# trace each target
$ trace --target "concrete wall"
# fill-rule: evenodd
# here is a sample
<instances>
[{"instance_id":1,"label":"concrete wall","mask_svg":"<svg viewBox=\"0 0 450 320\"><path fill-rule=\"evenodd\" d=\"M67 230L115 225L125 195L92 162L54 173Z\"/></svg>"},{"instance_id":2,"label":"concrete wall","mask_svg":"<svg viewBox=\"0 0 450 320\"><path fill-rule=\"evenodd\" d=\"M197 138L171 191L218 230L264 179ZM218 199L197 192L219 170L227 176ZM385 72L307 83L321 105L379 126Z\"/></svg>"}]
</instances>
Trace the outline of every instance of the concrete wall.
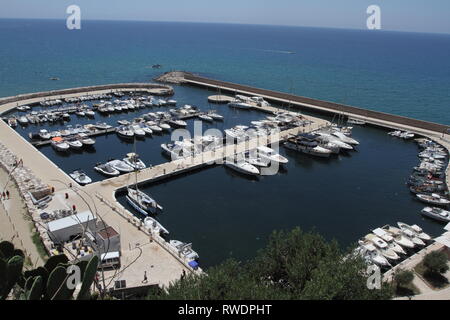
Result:
<instances>
[{"instance_id":1,"label":"concrete wall","mask_svg":"<svg viewBox=\"0 0 450 320\"><path fill-rule=\"evenodd\" d=\"M320 107L321 109L315 111L325 111L321 108L324 108L331 113L351 113L356 116L367 117L379 120L393 122L402 125L412 126L418 128L442 133L445 131L450 130L450 126L400 116L346 105L315 99L269 90L263 89L222 81L210 79L189 74L185 74L185 79L189 84L193 85L202 86L204 84L214 87L222 87L229 88L228 90L221 88L222 92L236 93L236 91L242 91L251 92L257 95L268 96L272 97L274 102L277 99L292 101L292 103L312 105L313 106L303 106L306 108L314 109L314 106ZM188 81L200 82L198 83L193 83Z\"/></svg>"}]
</instances>

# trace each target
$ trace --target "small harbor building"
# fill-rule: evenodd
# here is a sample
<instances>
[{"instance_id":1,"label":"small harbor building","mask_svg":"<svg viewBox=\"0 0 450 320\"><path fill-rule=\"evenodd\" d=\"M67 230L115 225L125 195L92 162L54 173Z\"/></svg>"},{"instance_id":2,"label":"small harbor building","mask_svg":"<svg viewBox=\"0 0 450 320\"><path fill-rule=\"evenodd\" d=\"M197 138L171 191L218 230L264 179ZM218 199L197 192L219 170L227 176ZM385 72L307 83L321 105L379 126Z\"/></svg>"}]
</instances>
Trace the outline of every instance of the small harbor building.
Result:
<instances>
[{"instance_id":1,"label":"small harbor building","mask_svg":"<svg viewBox=\"0 0 450 320\"><path fill-rule=\"evenodd\" d=\"M88 211L83 212L79 213L66 217L48 222L47 224L47 228L50 239L55 243L61 243L66 242L73 239L75 236L83 234L88 228L95 228L97 219L92 212Z\"/></svg>"}]
</instances>

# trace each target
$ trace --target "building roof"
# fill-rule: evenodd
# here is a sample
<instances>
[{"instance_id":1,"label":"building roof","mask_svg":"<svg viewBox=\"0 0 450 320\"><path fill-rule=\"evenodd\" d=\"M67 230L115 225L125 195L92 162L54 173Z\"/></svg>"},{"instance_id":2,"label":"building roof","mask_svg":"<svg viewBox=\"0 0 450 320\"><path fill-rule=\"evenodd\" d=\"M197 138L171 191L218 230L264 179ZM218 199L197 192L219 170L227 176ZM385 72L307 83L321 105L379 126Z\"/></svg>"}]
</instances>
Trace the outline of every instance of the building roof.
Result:
<instances>
[{"instance_id":1,"label":"building roof","mask_svg":"<svg viewBox=\"0 0 450 320\"><path fill-rule=\"evenodd\" d=\"M103 239L107 239L115 236L119 234L118 233L115 229L110 226L107 227L99 231L98 232L99 236Z\"/></svg>"},{"instance_id":2,"label":"building roof","mask_svg":"<svg viewBox=\"0 0 450 320\"><path fill-rule=\"evenodd\" d=\"M69 227L90 221L96 219L91 211L85 211L80 213L79 213L66 217L52 221L48 222L48 230L51 232Z\"/></svg>"},{"instance_id":3,"label":"building roof","mask_svg":"<svg viewBox=\"0 0 450 320\"><path fill-rule=\"evenodd\" d=\"M115 258L119 258L120 257L120 253L117 251L113 251L115 252L108 252L101 255L101 260L111 259Z\"/></svg>"}]
</instances>

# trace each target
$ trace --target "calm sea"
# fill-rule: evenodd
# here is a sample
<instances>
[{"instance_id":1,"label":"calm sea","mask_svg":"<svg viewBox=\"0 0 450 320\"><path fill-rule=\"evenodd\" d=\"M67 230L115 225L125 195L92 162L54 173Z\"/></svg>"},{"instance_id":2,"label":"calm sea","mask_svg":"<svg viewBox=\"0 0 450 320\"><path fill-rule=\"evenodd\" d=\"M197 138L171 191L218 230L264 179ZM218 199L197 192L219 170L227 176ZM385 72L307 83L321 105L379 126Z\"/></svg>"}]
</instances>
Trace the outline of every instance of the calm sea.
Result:
<instances>
[{"instance_id":1,"label":"calm sea","mask_svg":"<svg viewBox=\"0 0 450 320\"><path fill-rule=\"evenodd\" d=\"M379 110L442 123L450 124L450 116L446 109L450 104L450 36L444 35L239 25L132 22L84 22L80 31L66 31L64 21L0 20L0 96L44 90L96 84L141 81L148 81L161 72L172 70L186 70L216 78ZM418 161L416 144L388 137L381 129L355 127L353 136L361 142L358 151L324 160L280 149L290 162L277 175L248 180L223 167L218 166L145 187L165 208L159 219L171 232L171 238L193 243L193 247L200 253L202 266L211 266L228 257L249 258L264 245L270 232L275 229L290 229L296 225L308 230L315 229L329 239L335 238L345 247L376 227L401 221L418 224L434 236L442 232L442 226L419 216L424 205L413 199L404 183ZM82 167L95 181L103 178L92 169L97 162L122 157L133 149L133 145L119 140L114 134L97 138L96 150L61 156L50 147L41 148L43 153L68 173ZM174 86L179 105L194 104L205 110L215 107L225 118L224 122L204 126L222 129L260 119L266 115L253 111L236 111L224 106L208 106L206 98L209 93L201 89ZM170 140L170 135L160 135L137 142L137 149L146 163L155 165L168 160L161 154L160 144ZM96 119L115 125L119 119L131 119L150 109L104 117L97 114ZM60 125L31 126L16 129L24 136L40 128L59 129ZM93 122L73 115L71 124ZM162 68L156 71L150 67L154 64L162 64ZM50 81L49 77L59 77L60 81ZM189 128L193 129L193 120L188 120ZM122 196L118 200L127 206Z\"/></svg>"},{"instance_id":2,"label":"calm sea","mask_svg":"<svg viewBox=\"0 0 450 320\"><path fill-rule=\"evenodd\" d=\"M121 82L148 81L161 72L172 70L185 70L216 78L328 100L442 123L450 125L450 114L447 110L450 104L450 35L309 28L221 24L137 22L82 21L82 30L68 31L64 20L0 20L0 97L18 93L86 85ZM148 67L154 64L162 64L163 68L156 71ZM61 81L50 81L49 77L58 77Z\"/></svg>"}]
</instances>

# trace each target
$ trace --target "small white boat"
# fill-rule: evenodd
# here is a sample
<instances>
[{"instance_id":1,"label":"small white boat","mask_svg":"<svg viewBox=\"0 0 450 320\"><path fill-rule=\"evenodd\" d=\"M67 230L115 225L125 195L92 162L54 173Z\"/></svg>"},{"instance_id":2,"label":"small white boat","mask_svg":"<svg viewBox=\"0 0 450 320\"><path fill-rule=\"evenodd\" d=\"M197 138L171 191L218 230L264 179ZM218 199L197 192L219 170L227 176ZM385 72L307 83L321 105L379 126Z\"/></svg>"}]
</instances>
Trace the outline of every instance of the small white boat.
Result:
<instances>
[{"instance_id":1,"label":"small white boat","mask_svg":"<svg viewBox=\"0 0 450 320\"><path fill-rule=\"evenodd\" d=\"M118 127L116 130L117 135L120 137L128 140L129 139L133 139L135 135L134 131L129 129L128 127Z\"/></svg>"},{"instance_id":2,"label":"small white boat","mask_svg":"<svg viewBox=\"0 0 450 320\"><path fill-rule=\"evenodd\" d=\"M352 145L359 145L359 142L354 139L349 137L343 133L339 131L332 131L331 134L337 137L345 143Z\"/></svg>"},{"instance_id":3,"label":"small white boat","mask_svg":"<svg viewBox=\"0 0 450 320\"><path fill-rule=\"evenodd\" d=\"M51 139L51 135L46 129L42 129L40 130L39 131L39 135L40 139L44 140L48 140Z\"/></svg>"},{"instance_id":4,"label":"small white boat","mask_svg":"<svg viewBox=\"0 0 450 320\"><path fill-rule=\"evenodd\" d=\"M110 165L115 169L121 172L127 173L135 171L134 170L134 168L123 161L119 160L112 160L107 163Z\"/></svg>"},{"instance_id":5,"label":"small white boat","mask_svg":"<svg viewBox=\"0 0 450 320\"><path fill-rule=\"evenodd\" d=\"M89 110L85 111L86 116L91 117L91 118L95 117L95 112L92 110Z\"/></svg>"},{"instance_id":6,"label":"small white boat","mask_svg":"<svg viewBox=\"0 0 450 320\"><path fill-rule=\"evenodd\" d=\"M304 133L306 134L299 134L298 136L289 138L283 145L287 148L293 150L302 152L308 154L321 157L329 157L332 152L331 150L321 147L316 139L315 135Z\"/></svg>"},{"instance_id":7,"label":"small white boat","mask_svg":"<svg viewBox=\"0 0 450 320\"><path fill-rule=\"evenodd\" d=\"M128 165L138 170L145 169L146 167L145 163L142 161L136 153L128 153L126 158L123 159L124 162Z\"/></svg>"},{"instance_id":8,"label":"small white boat","mask_svg":"<svg viewBox=\"0 0 450 320\"><path fill-rule=\"evenodd\" d=\"M89 147L94 145L96 141L92 138L90 137L85 133L79 133L78 135L79 139L83 145Z\"/></svg>"},{"instance_id":9,"label":"small white boat","mask_svg":"<svg viewBox=\"0 0 450 320\"><path fill-rule=\"evenodd\" d=\"M160 224L155 218L148 216L144 219L144 224L146 228L150 230L151 232L159 234L161 233L165 234L169 234L169 231Z\"/></svg>"},{"instance_id":10,"label":"small white boat","mask_svg":"<svg viewBox=\"0 0 450 320\"><path fill-rule=\"evenodd\" d=\"M70 174L70 178L71 176L75 181L81 185L85 185L90 183L92 182L91 178L86 175L84 171L80 170L77 170Z\"/></svg>"},{"instance_id":11,"label":"small white boat","mask_svg":"<svg viewBox=\"0 0 450 320\"><path fill-rule=\"evenodd\" d=\"M97 171L107 176L116 176L120 175L120 171L114 168L111 164L107 163L103 164L98 164L93 168Z\"/></svg>"},{"instance_id":12,"label":"small white boat","mask_svg":"<svg viewBox=\"0 0 450 320\"><path fill-rule=\"evenodd\" d=\"M225 118L221 115L217 113L213 112L208 112L207 115L213 119L215 120L219 120L219 121L224 119Z\"/></svg>"},{"instance_id":13,"label":"small white boat","mask_svg":"<svg viewBox=\"0 0 450 320\"><path fill-rule=\"evenodd\" d=\"M160 128L166 131L170 131L171 127L169 124L162 122L161 121L158 125Z\"/></svg>"},{"instance_id":14,"label":"small white boat","mask_svg":"<svg viewBox=\"0 0 450 320\"><path fill-rule=\"evenodd\" d=\"M421 210L421 214L428 217L444 223L450 223L450 211L447 211L443 209L435 207L425 207L425 208Z\"/></svg>"},{"instance_id":15,"label":"small white boat","mask_svg":"<svg viewBox=\"0 0 450 320\"><path fill-rule=\"evenodd\" d=\"M187 123L185 121L177 119L173 119L168 121L169 123L176 127L186 127L187 125Z\"/></svg>"},{"instance_id":16,"label":"small white boat","mask_svg":"<svg viewBox=\"0 0 450 320\"><path fill-rule=\"evenodd\" d=\"M151 197L145 193L137 189L127 188L127 199L130 204L139 212L144 215L148 215L149 213L154 214L161 212L163 208Z\"/></svg>"},{"instance_id":17,"label":"small white boat","mask_svg":"<svg viewBox=\"0 0 450 320\"><path fill-rule=\"evenodd\" d=\"M233 161L225 160L224 165L238 172L249 175L255 176L260 175L260 172L258 168L244 160Z\"/></svg>"},{"instance_id":18,"label":"small white boat","mask_svg":"<svg viewBox=\"0 0 450 320\"><path fill-rule=\"evenodd\" d=\"M146 136L146 131L144 131L138 124L134 124L130 126L129 125L129 130L133 131L134 135L137 137L142 138Z\"/></svg>"},{"instance_id":19,"label":"small white boat","mask_svg":"<svg viewBox=\"0 0 450 320\"><path fill-rule=\"evenodd\" d=\"M189 243L189 244L182 242L178 240L170 240L169 242L170 246L171 246L178 251L178 253L182 255L189 260L195 260L199 259L199 255L192 248L192 244Z\"/></svg>"},{"instance_id":20,"label":"small white boat","mask_svg":"<svg viewBox=\"0 0 450 320\"><path fill-rule=\"evenodd\" d=\"M416 234L416 236L422 240L426 241L430 241L432 239L430 235L426 234L418 225L409 225L405 223L401 222L397 222L397 224L401 230L407 229L405 230L410 230Z\"/></svg>"},{"instance_id":21,"label":"small white boat","mask_svg":"<svg viewBox=\"0 0 450 320\"><path fill-rule=\"evenodd\" d=\"M247 110L253 108L253 106L247 103L242 102L238 101L233 101L228 104L230 108L231 107L241 109L245 109Z\"/></svg>"},{"instance_id":22,"label":"small white boat","mask_svg":"<svg viewBox=\"0 0 450 320\"><path fill-rule=\"evenodd\" d=\"M94 126L96 129L101 130L107 130L111 128L112 128L112 126L107 124L108 123L102 122L97 122Z\"/></svg>"},{"instance_id":23,"label":"small white boat","mask_svg":"<svg viewBox=\"0 0 450 320\"><path fill-rule=\"evenodd\" d=\"M54 139L53 137L51 144L53 148L57 151L62 152L67 152L70 148L69 144L66 142L60 137L55 137Z\"/></svg>"},{"instance_id":24,"label":"small white boat","mask_svg":"<svg viewBox=\"0 0 450 320\"><path fill-rule=\"evenodd\" d=\"M69 144L70 148L75 149L81 149L83 146L82 142L75 138L71 138L73 139L68 139L65 141Z\"/></svg>"},{"instance_id":25,"label":"small white boat","mask_svg":"<svg viewBox=\"0 0 450 320\"><path fill-rule=\"evenodd\" d=\"M430 195L426 194L417 194L416 197L423 202L429 203L435 205L446 206L450 204L450 200L447 199L438 194L437 194L434 193Z\"/></svg>"},{"instance_id":26,"label":"small white boat","mask_svg":"<svg viewBox=\"0 0 450 320\"><path fill-rule=\"evenodd\" d=\"M373 244L369 243L366 243L357 248L356 252L362 256L362 257L366 257L373 263L382 267L386 267L390 266L390 264L386 258L381 254Z\"/></svg>"},{"instance_id":27,"label":"small white boat","mask_svg":"<svg viewBox=\"0 0 450 320\"><path fill-rule=\"evenodd\" d=\"M416 234L416 233L409 229L401 229L401 232L410 240L417 246L425 246L425 242L422 241Z\"/></svg>"},{"instance_id":28,"label":"small white boat","mask_svg":"<svg viewBox=\"0 0 450 320\"><path fill-rule=\"evenodd\" d=\"M19 124L23 125L27 125L29 122L27 118L25 117L27 116L22 116L20 117L16 120L20 123Z\"/></svg>"},{"instance_id":29,"label":"small white boat","mask_svg":"<svg viewBox=\"0 0 450 320\"><path fill-rule=\"evenodd\" d=\"M201 114L197 116L199 117L198 118L205 121L209 122L213 122L214 119L210 116L205 114Z\"/></svg>"},{"instance_id":30,"label":"small white boat","mask_svg":"<svg viewBox=\"0 0 450 320\"><path fill-rule=\"evenodd\" d=\"M374 244L382 254L384 256L388 259L395 261L399 259L401 257L391 248L390 248L389 244L380 238L373 234L369 234L364 237L363 242L368 241Z\"/></svg>"}]
</instances>

